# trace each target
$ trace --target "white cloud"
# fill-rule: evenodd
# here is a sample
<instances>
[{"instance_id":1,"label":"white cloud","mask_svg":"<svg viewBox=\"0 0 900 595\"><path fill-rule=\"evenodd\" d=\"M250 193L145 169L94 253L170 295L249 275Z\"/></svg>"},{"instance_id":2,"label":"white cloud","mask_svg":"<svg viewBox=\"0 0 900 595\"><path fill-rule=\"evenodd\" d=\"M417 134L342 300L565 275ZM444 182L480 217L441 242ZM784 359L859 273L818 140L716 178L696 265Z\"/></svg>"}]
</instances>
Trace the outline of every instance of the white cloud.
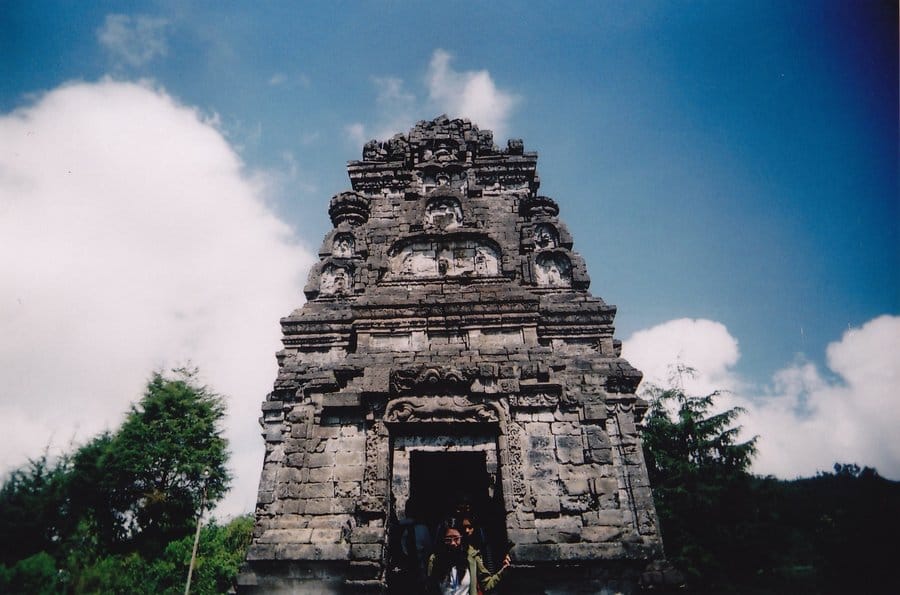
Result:
<instances>
[{"instance_id":1,"label":"white cloud","mask_svg":"<svg viewBox=\"0 0 900 595\"><path fill-rule=\"evenodd\" d=\"M40 453L48 441L61 448L118 424L130 403L138 399L151 371L190 361L199 366L206 382L228 397L227 435L231 443L235 484L220 512L228 514L253 510L263 451L258 425L259 405L272 385L276 370L274 354L279 347L279 319L301 303L305 273L313 258L265 204L267 174L246 171L235 151L209 121L161 91L135 84L106 81L60 87L28 106L0 118L0 235L5 241L0 257L0 414L6 430L0 436L0 467L6 469Z\"/></svg>"},{"instance_id":2,"label":"white cloud","mask_svg":"<svg viewBox=\"0 0 900 595\"><path fill-rule=\"evenodd\" d=\"M738 343L723 324L709 320L683 318L669 321L645 330L635 332L623 345L623 356L643 370L645 383L664 386L670 383L674 364L692 368L697 371L694 376L684 375L681 379L687 392L698 394L707 394L719 389L736 390L738 382L731 369L740 358Z\"/></svg>"},{"instance_id":3,"label":"white cloud","mask_svg":"<svg viewBox=\"0 0 900 595\"><path fill-rule=\"evenodd\" d=\"M786 478L811 475L830 468L834 462L852 462L877 468L883 476L900 480L900 442L896 438L896 428L900 426L900 402L896 390L900 377L900 365L895 354L900 353L900 316L881 316L846 332L842 338L826 347L827 363L834 378L826 376L812 363L800 359L776 373L768 387L751 387L738 382L732 370L738 359L737 342L721 324L710 321L673 321L636 333L626 342L622 353L652 381L665 384L668 363L679 361L700 371L696 384L685 383L687 391L702 394L719 387L733 392L719 398L721 407L742 406L748 411L740 419L747 436L759 435L759 452L754 464L754 471Z\"/></svg>"},{"instance_id":4,"label":"white cloud","mask_svg":"<svg viewBox=\"0 0 900 595\"><path fill-rule=\"evenodd\" d=\"M464 117L469 119L480 127L493 130L497 140L504 139L507 132L507 124L512 111L520 99L516 95L498 88L487 70L471 71L455 71L451 66L452 55L441 48L433 53L426 78L429 94L429 102L443 112L447 112L452 117Z\"/></svg>"},{"instance_id":5,"label":"white cloud","mask_svg":"<svg viewBox=\"0 0 900 595\"><path fill-rule=\"evenodd\" d=\"M480 128L493 130L496 140L504 139L507 130L509 117L520 98L514 94L498 88L487 70L471 71L455 71L450 65L453 56L441 49L436 49L432 55L425 79L426 91L424 98L420 99L405 87L403 79L394 76L372 77L376 95L376 107L375 124L367 126L361 123L348 124L344 128L345 136L354 144L361 144L373 137L379 140L387 140L397 133L405 133L419 120L432 118L444 112L453 118L460 117L469 119Z\"/></svg>"},{"instance_id":6,"label":"white cloud","mask_svg":"<svg viewBox=\"0 0 900 595\"><path fill-rule=\"evenodd\" d=\"M269 82L268 80L269 85L274 86L278 86L283 84L287 81L287 77L282 73L276 73L270 77Z\"/></svg>"},{"instance_id":7,"label":"white cloud","mask_svg":"<svg viewBox=\"0 0 900 595\"><path fill-rule=\"evenodd\" d=\"M415 95L405 90L402 79L395 77L373 77L371 80L376 92L375 104L376 108L376 125L368 126L360 122L351 123L344 126L344 134L349 143L358 148L371 139L386 140L398 133L406 133L413 125L417 118L418 109Z\"/></svg>"},{"instance_id":8,"label":"white cloud","mask_svg":"<svg viewBox=\"0 0 900 595\"><path fill-rule=\"evenodd\" d=\"M366 128L364 124L357 122L349 124L344 127L344 132L347 139L353 144L361 148L364 143L368 141L366 134Z\"/></svg>"},{"instance_id":9,"label":"white cloud","mask_svg":"<svg viewBox=\"0 0 900 595\"><path fill-rule=\"evenodd\" d=\"M131 16L122 14L108 14L105 19L103 26L97 30L97 37L102 46L108 50L115 60L136 67L144 65L157 57L166 56L168 49L166 35L168 24L166 19L144 15Z\"/></svg>"}]
</instances>

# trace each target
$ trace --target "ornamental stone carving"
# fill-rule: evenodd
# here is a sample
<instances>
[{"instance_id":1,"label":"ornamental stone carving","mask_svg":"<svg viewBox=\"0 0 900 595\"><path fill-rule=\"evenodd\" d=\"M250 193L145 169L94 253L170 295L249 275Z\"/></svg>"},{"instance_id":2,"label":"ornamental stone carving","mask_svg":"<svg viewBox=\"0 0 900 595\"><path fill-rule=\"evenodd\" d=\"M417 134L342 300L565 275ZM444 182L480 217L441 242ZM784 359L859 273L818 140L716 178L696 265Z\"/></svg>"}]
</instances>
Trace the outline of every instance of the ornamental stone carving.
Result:
<instances>
[{"instance_id":1,"label":"ornamental stone carving","mask_svg":"<svg viewBox=\"0 0 900 595\"><path fill-rule=\"evenodd\" d=\"M559 234L555 226L549 223L538 223L534 229L534 242L537 247L541 249L556 248L559 244Z\"/></svg>"},{"instance_id":2,"label":"ornamental stone carving","mask_svg":"<svg viewBox=\"0 0 900 595\"><path fill-rule=\"evenodd\" d=\"M542 253L537 256L535 260L535 279L538 286L543 287L570 287L572 284L572 268L571 263L568 257L561 253L551 252L553 253Z\"/></svg>"},{"instance_id":3,"label":"ornamental stone carving","mask_svg":"<svg viewBox=\"0 0 900 595\"><path fill-rule=\"evenodd\" d=\"M352 272L349 266L343 266L332 264L328 264L323 268L320 279L320 295L324 296L343 295L347 294L351 291L352 281Z\"/></svg>"},{"instance_id":4,"label":"ornamental stone carving","mask_svg":"<svg viewBox=\"0 0 900 595\"><path fill-rule=\"evenodd\" d=\"M350 192L343 192L334 196L331 200L329 208L329 215L335 227L342 223L346 223L352 226L357 226L363 224L369 217L370 199L356 192Z\"/></svg>"},{"instance_id":5,"label":"ornamental stone carving","mask_svg":"<svg viewBox=\"0 0 900 595\"><path fill-rule=\"evenodd\" d=\"M334 236L332 248L332 256L336 258L350 258L354 255L355 245L355 241L352 234L348 233L339 233Z\"/></svg>"},{"instance_id":6,"label":"ornamental stone carving","mask_svg":"<svg viewBox=\"0 0 900 595\"><path fill-rule=\"evenodd\" d=\"M438 396L440 397L406 397L393 400L388 403L384 419L385 423L417 422L494 423L500 423L502 410L495 404L489 403L472 403L465 397Z\"/></svg>"},{"instance_id":7,"label":"ornamental stone carving","mask_svg":"<svg viewBox=\"0 0 900 595\"><path fill-rule=\"evenodd\" d=\"M559 214L559 207L555 200L546 196L535 196L528 197L522 201L522 207L524 212L527 217L549 216L554 217Z\"/></svg>"},{"instance_id":8,"label":"ornamental stone carving","mask_svg":"<svg viewBox=\"0 0 900 595\"><path fill-rule=\"evenodd\" d=\"M429 199L426 208L424 223L427 226L447 231L455 229L461 226L463 221L463 214L459 199L453 196L444 195L440 195Z\"/></svg>"},{"instance_id":9,"label":"ornamental stone carving","mask_svg":"<svg viewBox=\"0 0 900 595\"><path fill-rule=\"evenodd\" d=\"M478 277L495 276L500 273L500 253L488 240L474 238L444 238L422 239L404 243L390 259L387 279L454 277Z\"/></svg>"},{"instance_id":10,"label":"ornamental stone carving","mask_svg":"<svg viewBox=\"0 0 900 595\"><path fill-rule=\"evenodd\" d=\"M422 367L400 368L392 371L390 377L390 386L392 394L426 394L431 395L454 394L461 394L469 390L477 375L477 369L473 367L456 368L452 367L430 366L420 366Z\"/></svg>"}]
</instances>

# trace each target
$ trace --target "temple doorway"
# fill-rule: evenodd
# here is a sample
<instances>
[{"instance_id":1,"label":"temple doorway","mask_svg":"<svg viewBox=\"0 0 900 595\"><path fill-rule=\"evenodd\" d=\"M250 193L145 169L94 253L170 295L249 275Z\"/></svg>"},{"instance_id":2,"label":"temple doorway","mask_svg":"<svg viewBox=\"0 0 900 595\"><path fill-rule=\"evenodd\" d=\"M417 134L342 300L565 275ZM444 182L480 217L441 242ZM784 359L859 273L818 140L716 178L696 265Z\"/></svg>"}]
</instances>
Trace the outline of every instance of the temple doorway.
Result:
<instances>
[{"instance_id":1,"label":"temple doorway","mask_svg":"<svg viewBox=\"0 0 900 595\"><path fill-rule=\"evenodd\" d=\"M450 517L466 517L475 523L476 531L471 543L480 550L485 564L492 569L496 567L507 547L504 508L495 441L487 437L433 437L430 444L422 444L422 439L400 437L395 443L393 462L393 494L397 508L389 535L390 569L388 576L390 593L418 593L424 585L425 562L436 546L440 525Z\"/></svg>"},{"instance_id":2,"label":"temple doorway","mask_svg":"<svg viewBox=\"0 0 900 595\"><path fill-rule=\"evenodd\" d=\"M448 517L453 516L459 507L468 507L480 520L490 514L490 478L487 471L485 452L443 452L413 451L410 458L410 498L415 504L419 518L429 526L435 527Z\"/></svg>"}]
</instances>

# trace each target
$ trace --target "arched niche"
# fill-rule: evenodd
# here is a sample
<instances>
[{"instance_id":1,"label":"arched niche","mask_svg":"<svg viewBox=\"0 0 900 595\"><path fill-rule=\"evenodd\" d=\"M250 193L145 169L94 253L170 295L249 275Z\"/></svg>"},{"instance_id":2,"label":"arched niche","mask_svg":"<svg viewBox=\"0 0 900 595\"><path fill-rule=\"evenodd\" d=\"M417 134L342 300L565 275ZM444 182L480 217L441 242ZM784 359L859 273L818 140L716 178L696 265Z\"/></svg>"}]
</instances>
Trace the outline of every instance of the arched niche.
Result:
<instances>
[{"instance_id":1,"label":"arched niche","mask_svg":"<svg viewBox=\"0 0 900 595\"><path fill-rule=\"evenodd\" d=\"M536 258L534 270L536 284L540 287L572 287L572 265L570 259L566 255L556 252L540 253Z\"/></svg>"},{"instance_id":2,"label":"arched niche","mask_svg":"<svg viewBox=\"0 0 900 595\"><path fill-rule=\"evenodd\" d=\"M332 248L331 253L334 258L351 258L355 252L355 240L353 234L345 232L342 232L335 235L332 241Z\"/></svg>"},{"instance_id":3,"label":"arched niche","mask_svg":"<svg viewBox=\"0 0 900 595\"><path fill-rule=\"evenodd\" d=\"M320 287L319 295L324 296L345 295L351 292L352 284L352 269L348 266L329 263L322 270L320 277Z\"/></svg>"},{"instance_id":4,"label":"arched niche","mask_svg":"<svg viewBox=\"0 0 900 595\"><path fill-rule=\"evenodd\" d=\"M427 226L447 231L455 229L461 226L463 221L463 214L461 204L458 198L448 195L442 195L430 198L426 204L425 214L423 223Z\"/></svg>"},{"instance_id":5,"label":"arched niche","mask_svg":"<svg viewBox=\"0 0 900 595\"><path fill-rule=\"evenodd\" d=\"M534 230L533 239L536 246L541 249L555 248L559 246L559 233L556 227L552 223L543 222L535 225Z\"/></svg>"},{"instance_id":6,"label":"arched niche","mask_svg":"<svg viewBox=\"0 0 900 595\"><path fill-rule=\"evenodd\" d=\"M449 277L494 277L500 275L501 252L495 243L485 238L469 237L423 237L407 241L391 250L386 279L427 279Z\"/></svg>"},{"instance_id":7,"label":"arched niche","mask_svg":"<svg viewBox=\"0 0 900 595\"><path fill-rule=\"evenodd\" d=\"M467 173L465 167L458 161L445 162L432 161L424 163L417 167L418 171L418 177L425 194L429 194L434 191L444 192L448 190L464 192L467 179Z\"/></svg>"}]
</instances>

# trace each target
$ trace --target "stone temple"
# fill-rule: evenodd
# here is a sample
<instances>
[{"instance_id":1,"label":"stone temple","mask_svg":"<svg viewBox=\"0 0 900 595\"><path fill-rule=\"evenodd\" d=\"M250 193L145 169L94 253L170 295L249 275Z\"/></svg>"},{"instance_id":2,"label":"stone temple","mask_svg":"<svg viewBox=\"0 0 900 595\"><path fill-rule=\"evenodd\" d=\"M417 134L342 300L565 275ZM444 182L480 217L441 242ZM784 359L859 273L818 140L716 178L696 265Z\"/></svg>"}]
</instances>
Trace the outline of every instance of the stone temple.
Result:
<instances>
[{"instance_id":1,"label":"stone temple","mask_svg":"<svg viewBox=\"0 0 900 595\"><path fill-rule=\"evenodd\" d=\"M464 120L441 116L387 141L366 143L361 159L347 165L352 189L332 197L328 211L335 228L326 236L305 290L307 302L281 321L284 349L277 354L279 374L262 408L266 453L259 486L255 531L238 591L314 593L399 592L395 578L402 563L402 527L415 523L431 528L461 500L474 511L487 540L499 550L514 544L500 590L507 593L630 592L649 563L662 559L662 544L637 430L646 403L634 395L642 374L620 357L620 342L613 338L615 307L588 293L588 274L553 199L538 194L537 153L525 151L521 140L510 140L502 151L494 143L492 133Z\"/></svg>"}]
</instances>

